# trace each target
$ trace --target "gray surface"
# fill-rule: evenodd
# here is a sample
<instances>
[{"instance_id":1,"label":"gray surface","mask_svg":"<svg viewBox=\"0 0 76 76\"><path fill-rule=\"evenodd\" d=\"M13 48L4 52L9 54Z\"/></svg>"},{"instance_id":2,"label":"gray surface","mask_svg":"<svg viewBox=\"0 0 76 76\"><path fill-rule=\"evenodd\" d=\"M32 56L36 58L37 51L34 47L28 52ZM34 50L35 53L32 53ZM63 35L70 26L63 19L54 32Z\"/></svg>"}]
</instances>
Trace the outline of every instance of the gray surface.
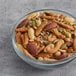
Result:
<instances>
[{"instance_id":1,"label":"gray surface","mask_svg":"<svg viewBox=\"0 0 76 76\"><path fill-rule=\"evenodd\" d=\"M15 53L11 43L11 30L12 26L16 23L16 21L27 13L32 11L35 10L43 8L52 8L64 10L71 13L72 14L76 16L76 0L0 0L0 76L76 76L76 59L67 65L61 68L56 69L47 71L41 70L34 68L27 64L16 55L16 53Z\"/></svg>"}]
</instances>

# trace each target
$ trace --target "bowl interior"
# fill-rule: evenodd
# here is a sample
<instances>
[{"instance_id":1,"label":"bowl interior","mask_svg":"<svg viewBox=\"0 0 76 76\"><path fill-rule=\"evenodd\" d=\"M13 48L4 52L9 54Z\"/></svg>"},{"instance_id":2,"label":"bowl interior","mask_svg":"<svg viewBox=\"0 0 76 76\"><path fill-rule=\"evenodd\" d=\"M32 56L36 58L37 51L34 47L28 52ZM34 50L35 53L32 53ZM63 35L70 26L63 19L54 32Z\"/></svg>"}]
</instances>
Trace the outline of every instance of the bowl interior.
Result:
<instances>
[{"instance_id":1,"label":"bowl interior","mask_svg":"<svg viewBox=\"0 0 76 76\"><path fill-rule=\"evenodd\" d=\"M41 61L34 59L31 58L27 56L20 51L21 50L17 48L19 47L16 46L15 36L15 32L14 31L17 27L20 22L24 20L27 16L28 15L32 13L41 12L45 11L58 13L59 14L63 14L71 17L75 19L76 19L76 17L71 15L72 14L67 13L67 12L55 9L44 9L40 10L34 11L30 13L29 13L24 16L17 22L13 28L12 33L12 43L15 50L15 51L20 58L27 62L27 60L29 64L31 61L33 65L33 63L40 65L45 65L48 66L53 65L57 65L65 63L75 58L76 54L76 53L75 53L69 57L67 57L63 59L55 61ZM43 63L44 63L45 64L43 64ZM47 63L48 63L48 64L47 65Z\"/></svg>"}]
</instances>

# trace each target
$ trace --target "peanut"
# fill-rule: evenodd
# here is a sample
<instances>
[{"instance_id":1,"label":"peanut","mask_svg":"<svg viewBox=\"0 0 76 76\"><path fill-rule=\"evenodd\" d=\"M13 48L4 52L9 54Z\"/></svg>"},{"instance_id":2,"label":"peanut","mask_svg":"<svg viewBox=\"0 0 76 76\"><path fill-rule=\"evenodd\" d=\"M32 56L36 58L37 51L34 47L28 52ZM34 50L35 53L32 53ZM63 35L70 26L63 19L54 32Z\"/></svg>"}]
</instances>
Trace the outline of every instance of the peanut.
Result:
<instances>
[{"instance_id":1,"label":"peanut","mask_svg":"<svg viewBox=\"0 0 76 76\"><path fill-rule=\"evenodd\" d=\"M57 56L61 55L61 53L62 52L58 51L54 54Z\"/></svg>"},{"instance_id":2,"label":"peanut","mask_svg":"<svg viewBox=\"0 0 76 76\"><path fill-rule=\"evenodd\" d=\"M38 57L38 60L43 60L43 57Z\"/></svg>"}]
</instances>

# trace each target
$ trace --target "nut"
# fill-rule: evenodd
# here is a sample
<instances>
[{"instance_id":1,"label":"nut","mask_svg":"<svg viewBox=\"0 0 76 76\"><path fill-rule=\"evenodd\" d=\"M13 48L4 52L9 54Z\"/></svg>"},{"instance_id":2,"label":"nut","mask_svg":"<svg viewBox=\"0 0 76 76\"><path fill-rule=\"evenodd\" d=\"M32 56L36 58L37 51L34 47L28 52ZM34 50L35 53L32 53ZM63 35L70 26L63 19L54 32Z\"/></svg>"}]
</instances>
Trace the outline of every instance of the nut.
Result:
<instances>
[{"instance_id":1,"label":"nut","mask_svg":"<svg viewBox=\"0 0 76 76\"><path fill-rule=\"evenodd\" d=\"M42 57L38 57L38 60L43 60L43 58Z\"/></svg>"},{"instance_id":2,"label":"nut","mask_svg":"<svg viewBox=\"0 0 76 76\"><path fill-rule=\"evenodd\" d=\"M17 27L19 28L25 26L29 23L29 20L28 19L24 19Z\"/></svg>"},{"instance_id":3,"label":"nut","mask_svg":"<svg viewBox=\"0 0 76 76\"><path fill-rule=\"evenodd\" d=\"M28 43L30 44L27 44L26 48L28 51L29 52L34 56L36 56L38 53L38 49L36 45L32 43Z\"/></svg>"},{"instance_id":4,"label":"nut","mask_svg":"<svg viewBox=\"0 0 76 76\"><path fill-rule=\"evenodd\" d=\"M54 23L47 24L44 29L44 31L46 31L56 27L57 25L57 24L53 22Z\"/></svg>"},{"instance_id":5,"label":"nut","mask_svg":"<svg viewBox=\"0 0 76 76\"><path fill-rule=\"evenodd\" d=\"M61 54L63 55L55 56L55 59L59 60L64 58L68 57L68 54L66 53Z\"/></svg>"},{"instance_id":6,"label":"nut","mask_svg":"<svg viewBox=\"0 0 76 76\"><path fill-rule=\"evenodd\" d=\"M61 54L60 50L59 52L58 50L55 54L56 56L60 56Z\"/></svg>"}]
</instances>

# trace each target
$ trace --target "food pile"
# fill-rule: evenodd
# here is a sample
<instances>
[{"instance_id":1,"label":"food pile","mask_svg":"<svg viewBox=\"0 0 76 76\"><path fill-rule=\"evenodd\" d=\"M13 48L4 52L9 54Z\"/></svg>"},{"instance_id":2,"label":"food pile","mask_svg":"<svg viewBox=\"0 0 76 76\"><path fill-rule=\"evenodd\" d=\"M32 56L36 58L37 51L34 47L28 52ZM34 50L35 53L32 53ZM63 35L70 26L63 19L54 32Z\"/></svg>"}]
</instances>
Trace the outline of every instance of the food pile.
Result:
<instances>
[{"instance_id":1,"label":"food pile","mask_svg":"<svg viewBox=\"0 0 76 76\"><path fill-rule=\"evenodd\" d=\"M76 28L75 19L70 17L63 14L60 14L52 12L45 12L47 11L43 12L32 13L27 16L27 18L26 18L19 24L15 30L15 35L16 43L19 49L26 55L34 59L40 60L43 61L54 61L62 59L70 56L76 52Z\"/></svg>"}]
</instances>

